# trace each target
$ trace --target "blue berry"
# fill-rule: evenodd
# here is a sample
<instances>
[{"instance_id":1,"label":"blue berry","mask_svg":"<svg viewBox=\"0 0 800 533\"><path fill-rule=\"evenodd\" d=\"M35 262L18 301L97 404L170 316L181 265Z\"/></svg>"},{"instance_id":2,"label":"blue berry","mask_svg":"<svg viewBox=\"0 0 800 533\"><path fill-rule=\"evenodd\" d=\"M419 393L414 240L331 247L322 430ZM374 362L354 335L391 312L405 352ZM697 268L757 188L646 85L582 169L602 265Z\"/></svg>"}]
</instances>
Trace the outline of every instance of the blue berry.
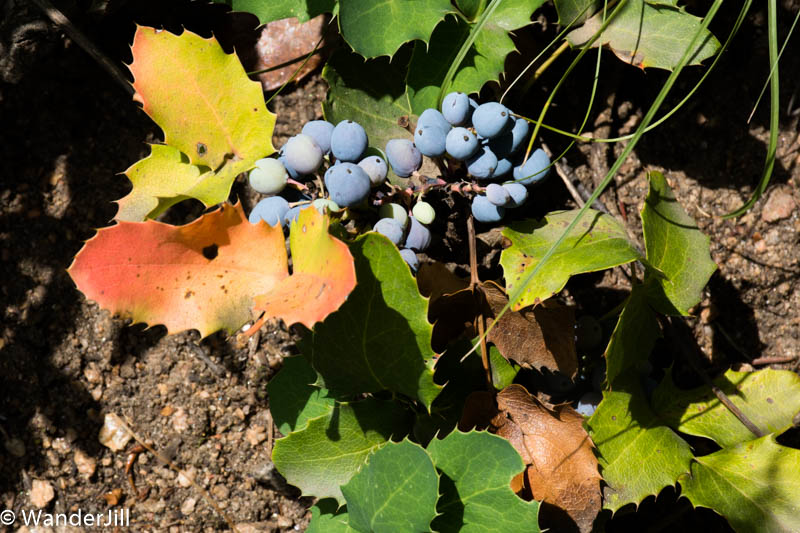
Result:
<instances>
[{"instance_id":1,"label":"blue berry","mask_svg":"<svg viewBox=\"0 0 800 533\"><path fill-rule=\"evenodd\" d=\"M521 148L528 134L529 130L528 122L524 119L512 117L513 127L508 131L490 140L489 145L498 157L506 157L515 153Z\"/></svg>"},{"instance_id":2,"label":"blue berry","mask_svg":"<svg viewBox=\"0 0 800 533\"><path fill-rule=\"evenodd\" d=\"M415 252L410 249L405 248L400 250L400 255L409 266L413 273L418 271L419 265L419 261Z\"/></svg>"},{"instance_id":3,"label":"blue berry","mask_svg":"<svg viewBox=\"0 0 800 533\"><path fill-rule=\"evenodd\" d=\"M372 187L377 187L385 181L388 171L388 166L384 159L378 156L368 156L360 161L358 165L366 172L370 179Z\"/></svg>"},{"instance_id":4,"label":"blue berry","mask_svg":"<svg viewBox=\"0 0 800 533\"><path fill-rule=\"evenodd\" d=\"M513 168L513 163L507 158L499 158L498 161L497 166L492 177L495 178L500 178L504 177L512 172Z\"/></svg>"},{"instance_id":5,"label":"blue berry","mask_svg":"<svg viewBox=\"0 0 800 533\"><path fill-rule=\"evenodd\" d=\"M539 182L549 175L550 160L546 153L540 148L532 153L524 165L514 168L513 172L513 176L516 181L525 185L530 185Z\"/></svg>"},{"instance_id":6,"label":"blue berry","mask_svg":"<svg viewBox=\"0 0 800 533\"><path fill-rule=\"evenodd\" d=\"M349 120L345 120L338 123L332 132L330 144L332 153L338 160L346 162L355 162L359 160L366 149L368 144L368 138L366 132L362 126L355 122Z\"/></svg>"},{"instance_id":7,"label":"blue berry","mask_svg":"<svg viewBox=\"0 0 800 533\"><path fill-rule=\"evenodd\" d=\"M496 183L491 183L486 188L485 193L488 200L494 205L502 207L506 206L510 201L510 196L508 191L503 186Z\"/></svg>"},{"instance_id":8,"label":"blue berry","mask_svg":"<svg viewBox=\"0 0 800 533\"><path fill-rule=\"evenodd\" d=\"M363 169L357 165L349 162L345 162L337 165L331 166L325 174L324 181L331 200L341 207L353 207L363 202L369 194L371 186L369 177Z\"/></svg>"},{"instance_id":9,"label":"blue berry","mask_svg":"<svg viewBox=\"0 0 800 533\"><path fill-rule=\"evenodd\" d=\"M289 204L285 199L279 196L272 196L259 201L251 212L248 219L251 224L256 224L263 219L269 225L274 226L279 224L283 225L284 220L284 216L289 209Z\"/></svg>"},{"instance_id":10,"label":"blue berry","mask_svg":"<svg viewBox=\"0 0 800 533\"><path fill-rule=\"evenodd\" d=\"M429 125L427 126L418 126L415 131L414 136L414 143L422 155L430 157L439 157L445 153L445 149L447 133L449 129L446 131L437 126Z\"/></svg>"},{"instance_id":11,"label":"blue berry","mask_svg":"<svg viewBox=\"0 0 800 533\"><path fill-rule=\"evenodd\" d=\"M445 118L442 113L437 110L432 108L428 108L420 115L417 124L417 128L425 126L435 126L447 132L451 126L451 125Z\"/></svg>"},{"instance_id":12,"label":"blue berry","mask_svg":"<svg viewBox=\"0 0 800 533\"><path fill-rule=\"evenodd\" d=\"M467 170L472 176L478 179L488 179L493 176L498 164L498 159L488 147L485 146L480 148L478 152L467 161Z\"/></svg>"},{"instance_id":13,"label":"blue berry","mask_svg":"<svg viewBox=\"0 0 800 533\"><path fill-rule=\"evenodd\" d=\"M431 242L431 234L429 230L412 216L408 218L410 223L404 245L407 248L418 251L423 251L428 248Z\"/></svg>"},{"instance_id":14,"label":"blue berry","mask_svg":"<svg viewBox=\"0 0 800 533\"><path fill-rule=\"evenodd\" d=\"M451 92L445 96L442 102L442 114L449 123L455 126L460 126L467 122L471 115L471 111L469 99L466 94L458 92Z\"/></svg>"},{"instance_id":15,"label":"blue berry","mask_svg":"<svg viewBox=\"0 0 800 533\"><path fill-rule=\"evenodd\" d=\"M292 221L297 221L301 210L310 206L303 204L305 205L300 205L290 208L284 215L283 220L283 224L290 226Z\"/></svg>"},{"instance_id":16,"label":"blue berry","mask_svg":"<svg viewBox=\"0 0 800 533\"><path fill-rule=\"evenodd\" d=\"M320 148L324 154L329 154L331 147L331 138L334 127L333 123L323 120L316 120L306 123L302 128L301 133L310 136Z\"/></svg>"},{"instance_id":17,"label":"blue berry","mask_svg":"<svg viewBox=\"0 0 800 533\"><path fill-rule=\"evenodd\" d=\"M472 121L474 127L477 134L484 138L491 139L505 132L511 125L511 116L509 110L504 106L496 102L491 102L480 105L473 114Z\"/></svg>"},{"instance_id":18,"label":"blue berry","mask_svg":"<svg viewBox=\"0 0 800 533\"><path fill-rule=\"evenodd\" d=\"M528 189L521 183L512 182L504 184L501 186L506 189L510 197L510 202L504 207L511 208L519 207L525 203L528 197Z\"/></svg>"},{"instance_id":19,"label":"blue berry","mask_svg":"<svg viewBox=\"0 0 800 533\"><path fill-rule=\"evenodd\" d=\"M446 138L446 150L449 155L458 160L464 161L470 158L479 149L479 143L474 134L467 129L462 127L455 127L450 130Z\"/></svg>"},{"instance_id":20,"label":"blue berry","mask_svg":"<svg viewBox=\"0 0 800 533\"><path fill-rule=\"evenodd\" d=\"M407 177L420 168L422 161L422 155L410 140L406 139L392 139L387 142L385 151L390 165L395 173L401 177Z\"/></svg>"},{"instance_id":21,"label":"blue berry","mask_svg":"<svg viewBox=\"0 0 800 533\"><path fill-rule=\"evenodd\" d=\"M502 220L505 213L505 208L493 204L483 195L478 195L473 198L471 208L472 214L478 222L487 223L493 223Z\"/></svg>"},{"instance_id":22,"label":"blue berry","mask_svg":"<svg viewBox=\"0 0 800 533\"><path fill-rule=\"evenodd\" d=\"M305 175L314 173L321 165L323 156L322 151L310 136L303 134L298 134L289 139L283 148L283 154L288 165L294 169L300 174Z\"/></svg>"},{"instance_id":23,"label":"blue berry","mask_svg":"<svg viewBox=\"0 0 800 533\"><path fill-rule=\"evenodd\" d=\"M399 222L391 218L382 218L374 225L373 230L387 237L393 244L398 245L402 242L404 234L404 228Z\"/></svg>"}]
</instances>

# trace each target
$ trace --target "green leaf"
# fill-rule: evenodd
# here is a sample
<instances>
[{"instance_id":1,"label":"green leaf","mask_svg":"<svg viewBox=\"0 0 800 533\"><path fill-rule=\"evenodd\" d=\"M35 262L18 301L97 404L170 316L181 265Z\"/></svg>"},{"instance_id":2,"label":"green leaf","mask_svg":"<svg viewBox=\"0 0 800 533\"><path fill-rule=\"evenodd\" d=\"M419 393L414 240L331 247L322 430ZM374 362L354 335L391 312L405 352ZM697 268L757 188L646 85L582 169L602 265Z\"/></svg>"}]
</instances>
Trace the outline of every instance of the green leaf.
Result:
<instances>
[{"instance_id":1,"label":"green leaf","mask_svg":"<svg viewBox=\"0 0 800 533\"><path fill-rule=\"evenodd\" d=\"M389 390L419 400L428 408L442 388L434 383L434 353L431 348L432 326L427 320L428 301L420 295L415 280L395 245L382 235L372 232L361 236L349 245L355 262L357 285L347 300L338 310L316 326L310 335L307 354L315 370L320 374L322 383L336 396L375 392Z\"/></svg>"},{"instance_id":2,"label":"green leaf","mask_svg":"<svg viewBox=\"0 0 800 533\"><path fill-rule=\"evenodd\" d=\"M273 420L281 433L287 436L290 432L302 429L310 419L326 415L334 408L335 402L333 398L328 397L327 390L313 385L317 378L317 374L303 356L296 356L284 359L282 369L268 382L267 389L270 400L270 410Z\"/></svg>"},{"instance_id":3,"label":"green leaf","mask_svg":"<svg viewBox=\"0 0 800 533\"><path fill-rule=\"evenodd\" d=\"M489 357L489 362L493 385L498 390L502 390L512 383L520 369L519 365L513 364L502 355L495 345L489 343L488 347ZM480 347L476 353L481 354ZM477 338L472 343L479 342Z\"/></svg>"},{"instance_id":4,"label":"green leaf","mask_svg":"<svg viewBox=\"0 0 800 533\"><path fill-rule=\"evenodd\" d=\"M525 466L519 454L506 439L484 432L463 433L456 430L442 440L433 439L428 447L428 451L441 475L442 495L436 510L441 514L434 521L434 530L446 533L454 532L471 533L494 531L528 533L538 532L538 517L539 503L535 501L527 502L518 497L510 487L511 479L524 470Z\"/></svg>"},{"instance_id":5,"label":"green leaf","mask_svg":"<svg viewBox=\"0 0 800 533\"><path fill-rule=\"evenodd\" d=\"M428 41L436 25L449 13L453 13L454 9L449 0L383 0L379 2L372 0L339 0L339 17L342 36L355 51L367 58L383 56L392 56L404 43L414 40Z\"/></svg>"},{"instance_id":6,"label":"green leaf","mask_svg":"<svg viewBox=\"0 0 800 533\"><path fill-rule=\"evenodd\" d=\"M589 209L539 272L528 284L527 289L511 309L518 310L529 305L535 305L560 291L572 275L606 269L640 259L639 253L629 240L623 227L611 216ZM507 293L513 294L525 278L577 214L577 210L550 213L541 221L529 220L512 224L501 232L513 245L502 252L500 262L503 267Z\"/></svg>"},{"instance_id":7,"label":"green leaf","mask_svg":"<svg viewBox=\"0 0 800 533\"><path fill-rule=\"evenodd\" d=\"M717 266L710 257L709 237L701 233L695 222L681 207L662 174L658 172L649 172L650 190L641 213L646 253L648 264L658 269L664 275L648 273L647 285L651 304L660 312L669 315L688 315L688 310L700 301L703 289Z\"/></svg>"},{"instance_id":8,"label":"green leaf","mask_svg":"<svg viewBox=\"0 0 800 533\"><path fill-rule=\"evenodd\" d=\"M646 291L641 284L636 284L626 301L608 345L605 355L607 368L606 379L611 389L615 389L615 380L629 369L636 367L641 363L647 360L657 340L662 335L656 315L648 304Z\"/></svg>"},{"instance_id":9,"label":"green leaf","mask_svg":"<svg viewBox=\"0 0 800 533\"><path fill-rule=\"evenodd\" d=\"M295 17L302 23L320 14L332 12L338 0L214 0L218 2L224 2L231 6L234 11L248 12L256 15L262 24L281 19Z\"/></svg>"},{"instance_id":10,"label":"green leaf","mask_svg":"<svg viewBox=\"0 0 800 533\"><path fill-rule=\"evenodd\" d=\"M166 144L173 148L153 149L151 156L130 168L127 173L134 183L135 192L120 201L120 215L132 221L155 217L171 205L188 197L196 198L208 206L226 201L235 176L253 167L255 161L274 152L271 140L276 116L267 110L260 83L250 80L235 54L226 54L214 37L206 39L187 31L180 35L152 28L137 27L132 48L134 60L129 67L134 77L135 100L141 103L144 111L163 129Z\"/></svg>"},{"instance_id":11,"label":"green leaf","mask_svg":"<svg viewBox=\"0 0 800 533\"><path fill-rule=\"evenodd\" d=\"M531 23L531 14L543 4L545 0L505 0L498 7L485 24L462 62L448 90L475 94L487 81L498 81L504 70L505 57L517 48L508 33ZM436 28L429 44L415 43L407 80L409 95L414 112L419 115L425 108L437 108L439 92L449 67L475 25L455 17L450 17Z\"/></svg>"},{"instance_id":12,"label":"green leaf","mask_svg":"<svg viewBox=\"0 0 800 533\"><path fill-rule=\"evenodd\" d=\"M185 194L194 187L202 173L199 167L190 164L187 157L174 147L156 144L151 146L151 155L133 164L125 173L133 186L132 192L118 201L119 209L115 220L136 222L156 217L171 206L190 197ZM215 203L216 197L211 195L205 198L199 198L206 206Z\"/></svg>"},{"instance_id":13,"label":"green leaf","mask_svg":"<svg viewBox=\"0 0 800 533\"><path fill-rule=\"evenodd\" d=\"M674 485L680 475L688 473L692 454L687 443L667 427L658 424L656 416L650 409L635 373L628 373L627 383L618 379L618 390L604 392L602 401L587 423L590 429L590 435L597 448L603 478L607 485L604 491L604 507L614 512L628 503L639 504L646 496L658 494L664 487Z\"/></svg>"},{"instance_id":14,"label":"green leaf","mask_svg":"<svg viewBox=\"0 0 800 533\"><path fill-rule=\"evenodd\" d=\"M456 0L456 6L467 19L474 21L484 10L489 0Z\"/></svg>"},{"instance_id":15,"label":"green leaf","mask_svg":"<svg viewBox=\"0 0 800 533\"><path fill-rule=\"evenodd\" d=\"M424 449L417 444L405 440L399 443L389 443L379 449L370 456L366 465L342 488L347 504L351 527L361 532L394 533L429 531L431 522L436 515L439 479L431 459Z\"/></svg>"},{"instance_id":16,"label":"green leaf","mask_svg":"<svg viewBox=\"0 0 800 533\"><path fill-rule=\"evenodd\" d=\"M600 37L594 42L593 47L607 45L623 61L641 68L653 67L671 70L675 68L694 37L701 28L701 19L680 9L661 4L656 4L640 1L628 1L610 23ZM573 47L580 47L589 41L603 24L603 15L601 11L585 22L583 26L569 33L567 39ZM720 49L720 43L710 32L703 30L688 64L699 64L705 59L714 55Z\"/></svg>"},{"instance_id":17,"label":"green leaf","mask_svg":"<svg viewBox=\"0 0 800 533\"><path fill-rule=\"evenodd\" d=\"M410 431L411 415L397 403L369 399L352 403L337 403L329 414L309 420L304 428L276 441L272 456L275 465L288 482L300 488L303 494L324 498L329 497L337 499L341 505L345 503L339 486L348 482L364 463L369 454L393 438L400 439Z\"/></svg>"},{"instance_id":18,"label":"green leaf","mask_svg":"<svg viewBox=\"0 0 800 533\"><path fill-rule=\"evenodd\" d=\"M594 14L602 9L604 4L603 0L554 0L554 4L558 15L558 23L563 26L573 23L573 25L579 25Z\"/></svg>"},{"instance_id":19,"label":"green leaf","mask_svg":"<svg viewBox=\"0 0 800 533\"><path fill-rule=\"evenodd\" d=\"M413 120L411 106L403 82L407 61L398 56L390 63L386 58L376 59L366 61L355 54L344 52L336 52L324 68L322 74L329 86L328 96L323 104L325 119L335 124L343 120L353 120L364 127L368 135L369 145L372 149L383 152L386 144L392 138L411 138L409 131L397 124L402 117Z\"/></svg>"},{"instance_id":20,"label":"green leaf","mask_svg":"<svg viewBox=\"0 0 800 533\"><path fill-rule=\"evenodd\" d=\"M736 372L731 370L714 380L714 384L764 433L781 433L792 425L792 419L800 410L800 376L791 371L766 369L755 372ZM653 394L653 408L667 424L684 433L710 438L725 449L756 438L719 400L708 386L688 390L677 389L669 374Z\"/></svg>"},{"instance_id":21,"label":"green leaf","mask_svg":"<svg viewBox=\"0 0 800 533\"><path fill-rule=\"evenodd\" d=\"M691 475L681 479L682 495L687 496L694 506L708 507L725 517L737 533L788 533L800 531L800 451L782 446L775 442L773 434L698 458L691 468Z\"/></svg>"},{"instance_id":22,"label":"green leaf","mask_svg":"<svg viewBox=\"0 0 800 533\"><path fill-rule=\"evenodd\" d=\"M312 517L308 527L305 533L356 533L358 531L349 526L349 516L347 512L346 506L340 508L336 500L328 498L319 501L311 509Z\"/></svg>"}]
</instances>

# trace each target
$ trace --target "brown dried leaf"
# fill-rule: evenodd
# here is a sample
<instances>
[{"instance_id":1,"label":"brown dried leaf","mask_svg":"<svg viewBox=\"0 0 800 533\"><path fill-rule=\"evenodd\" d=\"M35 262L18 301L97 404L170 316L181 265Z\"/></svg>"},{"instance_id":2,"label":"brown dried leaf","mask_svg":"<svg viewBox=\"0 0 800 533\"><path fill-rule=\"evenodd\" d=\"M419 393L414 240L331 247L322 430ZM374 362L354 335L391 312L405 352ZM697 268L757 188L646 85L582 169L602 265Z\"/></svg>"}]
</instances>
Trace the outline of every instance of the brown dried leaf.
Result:
<instances>
[{"instance_id":1,"label":"brown dried leaf","mask_svg":"<svg viewBox=\"0 0 800 533\"><path fill-rule=\"evenodd\" d=\"M467 288L469 284L468 280L460 278L451 272L441 263L424 263L417 274L417 281L420 292L430 299L428 311L428 319L434 326L431 344L435 352L441 353L452 340L462 335L465 331L469 330L471 338L473 323L478 312L478 306L475 296L472 291Z\"/></svg>"},{"instance_id":2,"label":"brown dried leaf","mask_svg":"<svg viewBox=\"0 0 800 533\"><path fill-rule=\"evenodd\" d=\"M527 466L524 477L513 478L512 486L517 493L542 502L540 524L552 531L565 532L589 532L601 507L600 475L592 441L582 426L583 418L568 405L547 407L534 397L521 385L514 384L499 392L495 400L489 392L475 392L466 400L459 426L460 431L467 431L473 427L484 428L507 439L519 453Z\"/></svg>"},{"instance_id":3,"label":"brown dried leaf","mask_svg":"<svg viewBox=\"0 0 800 533\"><path fill-rule=\"evenodd\" d=\"M261 29L258 41L255 45L255 60L252 70L260 70L284 63L296 58L301 58L312 51L323 34L326 17L322 15L300 24L296 18L289 18L270 22ZM256 75L266 91L275 90L286 82L302 64L302 60L277 70ZM318 54L311 57L298 74L294 81L299 81L320 65L322 57Z\"/></svg>"},{"instance_id":4,"label":"brown dried leaf","mask_svg":"<svg viewBox=\"0 0 800 533\"><path fill-rule=\"evenodd\" d=\"M505 358L515 361L522 367L540 369L547 368L553 371L559 371L572 379L577 374L578 362L574 339L574 309L551 303L518 311L507 311L489 332L488 341L493 343ZM498 315L509 300L502 289L494 283L488 282L483 285L487 302L494 315Z\"/></svg>"}]
</instances>

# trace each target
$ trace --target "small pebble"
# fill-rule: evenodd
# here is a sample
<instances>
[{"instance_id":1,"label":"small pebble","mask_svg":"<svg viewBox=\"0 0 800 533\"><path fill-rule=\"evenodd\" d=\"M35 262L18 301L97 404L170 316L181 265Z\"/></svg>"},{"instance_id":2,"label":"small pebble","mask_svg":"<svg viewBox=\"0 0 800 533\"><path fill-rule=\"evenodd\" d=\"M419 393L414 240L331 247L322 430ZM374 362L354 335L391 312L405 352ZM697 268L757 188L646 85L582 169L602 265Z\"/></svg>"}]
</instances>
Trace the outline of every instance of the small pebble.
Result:
<instances>
[{"instance_id":1,"label":"small pebble","mask_svg":"<svg viewBox=\"0 0 800 533\"><path fill-rule=\"evenodd\" d=\"M53 487L49 482L41 480L33 480L30 492L30 501L32 505L40 509L46 507L53 499L55 495Z\"/></svg>"},{"instance_id":2,"label":"small pebble","mask_svg":"<svg viewBox=\"0 0 800 533\"><path fill-rule=\"evenodd\" d=\"M764 205L761 215L762 220L766 222L772 222L789 217L797 205L792 195L784 190L778 189L771 194Z\"/></svg>"},{"instance_id":3,"label":"small pebble","mask_svg":"<svg viewBox=\"0 0 800 533\"><path fill-rule=\"evenodd\" d=\"M180 509L181 513L187 516L193 513L197 502L196 498L190 497L182 502Z\"/></svg>"},{"instance_id":4,"label":"small pebble","mask_svg":"<svg viewBox=\"0 0 800 533\"><path fill-rule=\"evenodd\" d=\"M125 448L131 437L128 433L119 423L116 415L109 413L104 417L104 424L99 433L98 439L100 443L114 451L119 451Z\"/></svg>"},{"instance_id":5,"label":"small pebble","mask_svg":"<svg viewBox=\"0 0 800 533\"><path fill-rule=\"evenodd\" d=\"M93 476L96 470L97 463L95 458L89 456L79 449L74 452L73 459L76 465L78 472L87 478Z\"/></svg>"}]
</instances>

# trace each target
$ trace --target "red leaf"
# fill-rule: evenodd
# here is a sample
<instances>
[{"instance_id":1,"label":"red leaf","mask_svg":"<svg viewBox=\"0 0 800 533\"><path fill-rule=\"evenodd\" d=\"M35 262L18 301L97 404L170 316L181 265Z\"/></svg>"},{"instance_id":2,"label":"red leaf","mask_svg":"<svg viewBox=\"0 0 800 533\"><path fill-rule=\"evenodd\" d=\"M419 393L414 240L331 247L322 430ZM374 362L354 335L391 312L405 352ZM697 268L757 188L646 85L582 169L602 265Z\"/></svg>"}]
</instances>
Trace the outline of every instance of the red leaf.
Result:
<instances>
[{"instance_id":1,"label":"red leaf","mask_svg":"<svg viewBox=\"0 0 800 533\"><path fill-rule=\"evenodd\" d=\"M337 258L314 270L295 267L300 276L289 276L284 236L280 226L272 227L263 222L253 225L248 222L241 207L226 205L189 224L177 227L153 221L141 222L123 222L100 230L96 236L88 241L68 270L79 289L102 307L138 322L165 325L171 333L196 327L203 337L221 329L233 332L251 319L254 300L257 295L274 294L309 302L306 290L317 287L324 297L316 300L319 305L297 310L271 306L268 311L290 323L298 321L311 326L341 304L355 285L352 256L332 253ZM308 210L303 219L315 229L315 239L300 238L300 248L315 251L347 246L327 235L328 220L314 210ZM303 265L303 260L295 257L295 264ZM348 283L348 273L352 273L352 283ZM314 275L311 285L305 281ZM305 251L295 250L302 256Z\"/></svg>"}]
</instances>

